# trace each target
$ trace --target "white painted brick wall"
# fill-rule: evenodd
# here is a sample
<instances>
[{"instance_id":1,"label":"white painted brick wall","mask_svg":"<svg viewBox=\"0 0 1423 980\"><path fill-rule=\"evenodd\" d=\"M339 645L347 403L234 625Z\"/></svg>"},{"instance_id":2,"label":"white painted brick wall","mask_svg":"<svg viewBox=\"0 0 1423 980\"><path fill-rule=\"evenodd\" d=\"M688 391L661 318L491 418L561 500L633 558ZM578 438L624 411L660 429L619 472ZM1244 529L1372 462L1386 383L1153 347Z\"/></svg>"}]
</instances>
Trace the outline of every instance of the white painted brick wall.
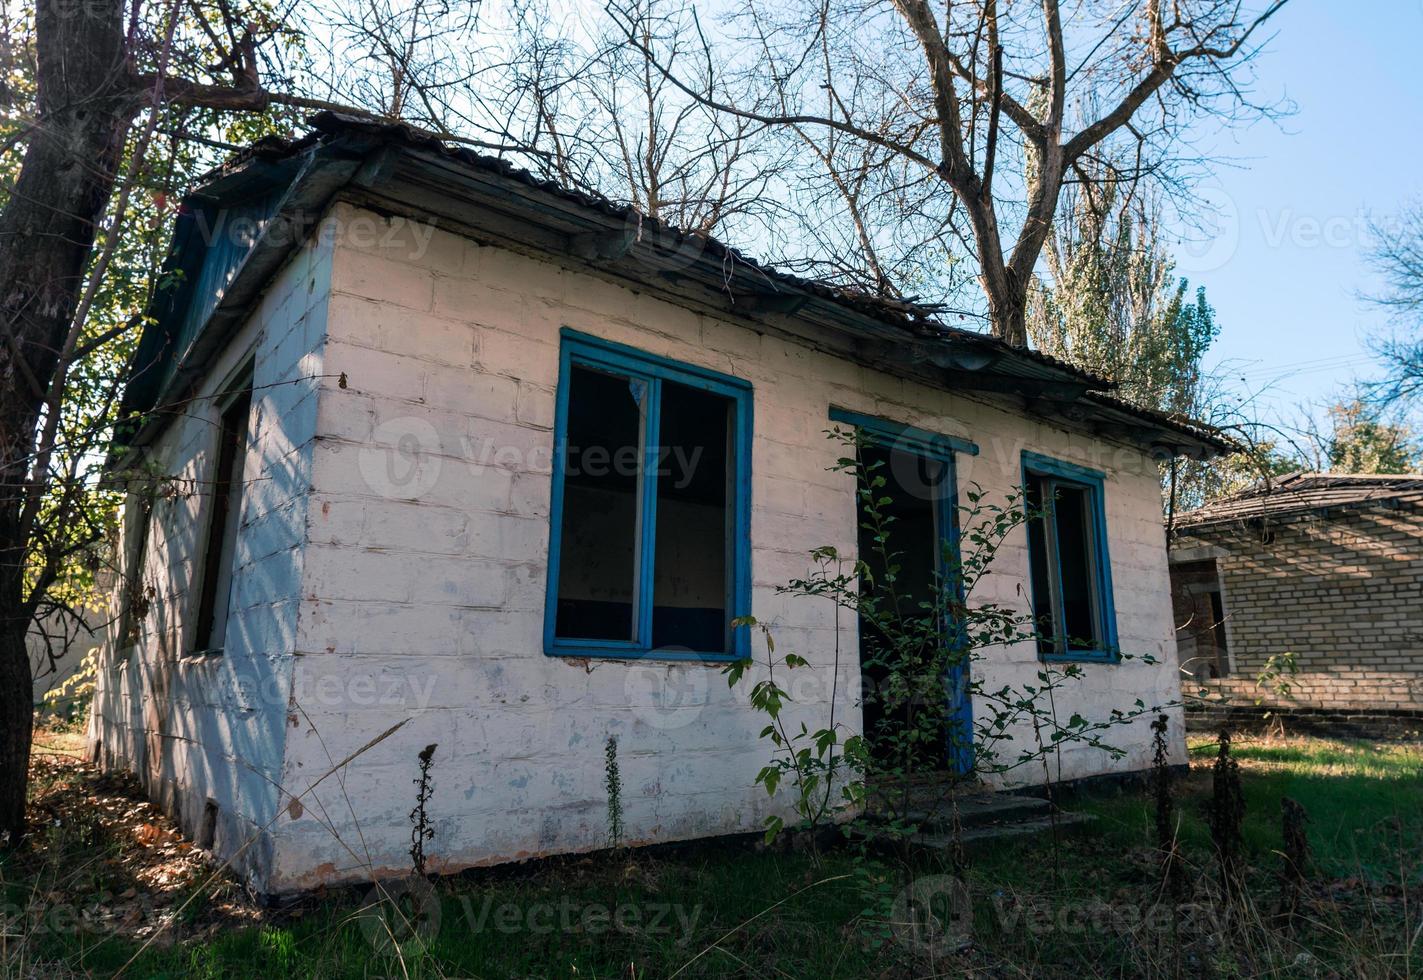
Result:
<instances>
[{"instance_id":1,"label":"white painted brick wall","mask_svg":"<svg viewBox=\"0 0 1423 980\"><path fill-rule=\"evenodd\" d=\"M975 440L983 454L960 459L959 480L1000 494L1017 483L1024 448L1104 468L1120 642L1127 654L1158 659L1092 666L1058 698L1058 712L1102 719L1111 709L1174 701L1178 685L1168 656L1173 638L1155 467L1137 451L1088 439L992 403L932 390L736 324L690 312L589 276L438 232L425 243L400 234L303 250L278 278L217 367L207 390L255 348L258 391L229 650L221 660L184 660L191 579L204 525L201 496L160 504L145 558L146 575L160 590L134 658L105 665L90 732L108 764L138 770L193 834L205 798L221 805L220 854L254 833L261 838L241 864L260 889L282 891L406 868L416 753L435 742L432 866L447 870L605 844L604 740L619 738L628 837L650 842L759 829L766 814L787 810L752 783L769 750L757 736L764 723L714 665L580 661L544 656L542 638L558 331L562 325L746 379L754 385L752 564L754 614L774 626L779 649L803 655L815 666L793 677L791 717L818 728L828 717L835 613L827 603L776 595L776 586L809 571L808 551L826 543L853 554L857 527L851 479L828 471L840 450L823 436L831 403ZM154 449L166 471L203 481L211 464L212 419L198 416L173 425ZM1146 767L1151 752L1144 722L1110 739L1131 751L1119 762L1094 749L1067 750L1060 761L1063 778ZM1023 606L1026 557L1021 534L1005 548L975 598ZM1031 648L987 651L975 668L987 688L1033 682L1041 665ZM858 727L855 622L843 613L837 718ZM1003 784L1037 781L1037 768L1000 777ZM342 204L328 220L349 225L356 212ZM356 751L337 779L321 777ZM362 752L361 748L395 725L397 732Z\"/></svg>"},{"instance_id":2,"label":"white painted brick wall","mask_svg":"<svg viewBox=\"0 0 1423 980\"><path fill-rule=\"evenodd\" d=\"M1021 451L1028 449L1104 469L1120 644L1136 660L1092 666L1058 698L1059 714L1103 718L1112 709L1177 700L1171 613L1156 467L1138 451L1063 431L994 403L928 389L729 322L696 314L587 275L437 232L423 252L408 240L336 248L323 372L347 374L348 388L320 384L304 531L308 540L294 644L298 722L289 730L281 781L295 794L394 724L404 726L315 789L275 824L273 891L406 869L416 754L435 742L433 867L447 869L598 847L606 842L603 750L608 735L619 737L628 837L639 842L759 829L765 814L785 807L751 783L769 753L757 735L764 723L713 666L554 659L541 652L558 330L563 325L664 356L734 374L754 384L752 563L754 613L775 626L779 649L803 654L814 666L792 711L817 727L827 716L834 615L827 604L775 595L775 586L807 571L806 551L828 543L852 554L857 537L850 478L827 472L839 452L823 435L831 403L975 440L983 454L960 459L959 480L999 494L1018 484ZM1145 721L1109 738L1130 751L1120 762L1095 749L1069 749L1060 758L1063 778L1146 768L1151 748ZM1025 605L1026 552L1021 533L1002 552L976 598ZM990 650L975 668L987 687L1034 682L1041 665L1032 648ZM838 717L859 724L849 685L841 684ZM842 615L844 656L855 659L854 622ZM1037 768L1001 777L1008 785L1039 780Z\"/></svg>"}]
</instances>

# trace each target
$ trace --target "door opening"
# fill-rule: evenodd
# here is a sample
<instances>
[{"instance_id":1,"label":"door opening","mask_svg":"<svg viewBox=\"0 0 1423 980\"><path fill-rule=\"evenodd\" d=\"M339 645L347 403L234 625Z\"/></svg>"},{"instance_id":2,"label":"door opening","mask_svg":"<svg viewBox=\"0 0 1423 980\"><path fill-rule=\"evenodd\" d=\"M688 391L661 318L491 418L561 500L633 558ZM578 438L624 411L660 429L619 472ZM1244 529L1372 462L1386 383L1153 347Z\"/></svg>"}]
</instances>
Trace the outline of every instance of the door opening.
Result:
<instances>
[{"instance_id":1,"label":"door opening","mask_svg":"<svg viewBox=\"0 0 1423 980\"><path fill-rule=\"evenodd\" d=\"M875 763L904 773L966 771L971 757L966 664L952 667L944 677L944 645L954 642L954 624L948 622L942 592L953 581L949 566L955 503L951 462L871 442L859 446L860 458L868 477L883 476L887 484L877 492L879 522L860 500L859 555L869 568L861 593L870 600L859 621L864 731Z\"/></svg>"}]
</instances>

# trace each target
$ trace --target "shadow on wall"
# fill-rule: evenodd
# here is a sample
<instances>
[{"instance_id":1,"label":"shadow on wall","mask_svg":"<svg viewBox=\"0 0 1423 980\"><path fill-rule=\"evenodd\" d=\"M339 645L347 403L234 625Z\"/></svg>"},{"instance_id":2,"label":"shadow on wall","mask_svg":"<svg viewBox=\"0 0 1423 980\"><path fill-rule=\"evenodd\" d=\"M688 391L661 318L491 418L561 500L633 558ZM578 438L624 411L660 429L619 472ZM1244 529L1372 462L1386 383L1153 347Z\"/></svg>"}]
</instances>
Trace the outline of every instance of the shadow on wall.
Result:
<instances>
[{"instance_id":1,"label":"shadow on wall","mask_svg":"<svg viewBox=\"0 0 1423 980\"><path fill-rule=\"evenodd\" d=\"M278 813L285 730L297 718L289 701L304 512L291 503L301 495L301 475L288 458L266 459L259 447L279 444L294 454L285 437L286 414L264 404L264 396L251 411L255 425L246 448L246 474L231 554L231 591L219 648L198 652L194 620L203 579L212 510L211 447L190 433L179 444L179 466L191 482L185 492L161 496L151 511L149 530L141 545L144 583L154 594L135 641L109 653L96 699L91 748L106 768L126 768L137 774L147 794L178 822L184 833L225 857L241 854L236 870L261 877L271 849L268 841L244 848Z\"/></svg>"},{"instance_id":2,"label":"shadow on wall","mask_svg":"<svg viewBox=\"0 0 1423 980\"><path fill-rule=\"evenodd\" d=\"M1233 675L1254 680L1273 654L1294 653L1301 673L1327 673L1347 669L1423 672L1423 514L1392 510L1355 510L1343 515L1276 524L1264 541L1259 531L1242 527L1202 532L1194 539L1221 546L1229 553L1216 560L1221 579L1222 612L1230 635L1229 660Z\"/></svg>"}]
</instances>

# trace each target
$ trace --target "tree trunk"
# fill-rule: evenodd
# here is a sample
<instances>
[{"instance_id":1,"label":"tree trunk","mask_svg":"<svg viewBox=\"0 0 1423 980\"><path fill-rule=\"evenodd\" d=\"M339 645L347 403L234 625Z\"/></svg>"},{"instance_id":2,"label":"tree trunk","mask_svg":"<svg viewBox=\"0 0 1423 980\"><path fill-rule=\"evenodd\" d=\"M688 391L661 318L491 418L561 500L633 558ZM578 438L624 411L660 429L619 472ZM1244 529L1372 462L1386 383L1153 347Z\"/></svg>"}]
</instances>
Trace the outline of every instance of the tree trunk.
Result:
<instances>
[{"instance_id":1,"label":"tree trunk","mask_svg":"<svg viewBox=\"0 0 1423 980\"><path fill-rule=\"evenodd\" d=\"M998 248L995 226L992 237L985 232L979 240L988 242L987 246L979 245L980 281L988 302L989 323L993 335L1016 347L1026 347L1028 342L1026 329L1027 281L1019 278L1010 264L1004 262Z\"/></svg>"},{"instance_id":2,"label":"tree trunk","mask_svg":"<svg viewBox=\"0 0 1423 980\"><path fill-rule=\"evenodd\" d=\"M1026 348L1028 344L1026 321L1026 289L1012 285L1000 296L990 296L990 320L994 334L1009 344L1021 348Z\"/></svg>"},{"instance_id":3,"label":"tree trunk","mask_svg":"<svg viewBox=\"0 0 1423 980\"><path fill-rule=\"evenodd\" d=\"M24 640L32 613L33 532L26 518L26 503L40 490L30 480L37 428L58 367L60 354L76 309L99 220L112 194L128 126L134 108L123 41L122 0L40 0L35 14L37 123L29 132L19 177L0 215L0 689L0 833L16 844L22 838L32 721L32 684Z\"/></svg>"},{"instance_id":4,"label":"tree trunk","mask_svg":"<svg viewBox=\"0 0 1423 980\"><path fill-rule=\"evenodd\" d=\"M4 781L0 801L0 843L19 845L23 835L28 767L32 736L33 689L29 663L25 648L25 641L28 625L28 620L18 624L6 623L0 630L0 781Z\"/></svg>"}]
</instances>

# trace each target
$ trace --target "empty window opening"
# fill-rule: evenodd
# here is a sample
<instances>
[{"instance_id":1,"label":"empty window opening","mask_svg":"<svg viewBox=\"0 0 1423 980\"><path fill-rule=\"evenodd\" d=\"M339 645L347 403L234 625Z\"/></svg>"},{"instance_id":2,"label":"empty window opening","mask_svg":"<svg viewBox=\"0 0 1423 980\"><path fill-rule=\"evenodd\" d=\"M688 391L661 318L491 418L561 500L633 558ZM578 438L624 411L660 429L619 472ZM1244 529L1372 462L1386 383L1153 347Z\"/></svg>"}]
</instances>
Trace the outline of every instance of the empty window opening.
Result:
<instances>
[{"instance_id":1,"label":"empty window opening","mask_svg":"<svg viewBox=\"0 0 1423 980\"><path fill-rule=\"evenodd\" d=\"M564 490L557 635L570 638L633 641L634 633L642 467L640 459L646 384L580 367L573 367L569 390L568 433L564 462Z\"/></svg>"},{"instance_id":2,"label":"empty window opening","mask_svg":"<svg viewBox=\"0 0 1423 980\"><path fill-rule=\"evenodd\" d=\"M1224 676L1224 667L1228 660L1228 650L1225 626L1225 616L1221 591L1218 587L1208 592L1212 615L1211 631L1216 655L1218 673L1214 676Z\"/></svg>"},{"instance_id":3,"label":"empty window opening","mask_svg":"<svg viewBox=\"0 0 1423 980\"><path fill-rule=\"evenodd\" d=\"M141 593L144 587L143 571L152 517L152 499L144 493L129 494L124 513L126 537L123 576L120 593L121 611L119 620L116 651L128 651L138 642L142 628L142 617L140 613L143 602Z\"/></svg>"},{"instance_id":4,"label":"empty window opening","mask_svg":"<svg viewBox=\"0 0 1423 980\"><path fill-rule=\"evenodd\" d=\"M728 602L732 587L729 577L734 514L728 506L733 495L729 487L733 404L729 399L671 382L662 384L660 439L656 511L657 532L654 569L652 642L654 647L679 647L697 651L730 650Z\"/></svg>"},{"instance_id":5,"label":"empty window opening","mask_svg":"<svg viewBox=\"0 0 1423 980\"><path fill-rule=\"evenodd\" d=\"M1029 516L1028 527L1030 571L1034 616L1040 654L1061 656L1110 654L1108 619L1112 615L1103 589L1104 562L1100 528L1101 489L1059 477L1028 473L1025 506Z\"/></svg>"},{"instance_id":6,"label":"empty window opening","mask_svg":"<svg viewBox=\"0 0 1423 980\"><path fill-rule=\"evenodd\" d=\"M1178 657L1182 672L1197 682L1227 677L1229 673L1229 651L1227 637L1227 614L1219 569L1214 559L1173 562L1170 567L1173 607L1177 637Z\"/></svg>"},{"instance_id":7,"label":"empty window opening","mask_svg":"<svg viewBox=\"0 0 1423 980\"><path fill-rule=\"evenodd\" d=\"M1098 647L1100 634L1095 618L1094 566L1091 558L1090 525L1087 510L1087 490L1058 484L1052 507L1059 581L1061 592L1061 629L1070 650L1089 650Z\"/></svg>"},{"instance_id":8,"label":"empty window opening","mask_svg":"<svg viewBox=\"0 0 1423 980\"><path fill-rule=\"evenodd\" d=\"M743 611L750 548L740 527L746 508L744 478L749 432L749 389L735 379L707 376L620 347L613 351L568 338L560 413L560 455L554 490L559 515L553 541L551 646L572 653L582 650L632 656L654 653L732 655L738 642L730 622Z\"/></svg>"},{"instance_id":9,"label":"empty window opening","mask_svg":"<svg viewBox=\"0 0 1423 980\"><path fill-rule=\"evenodd\" d=\"M196 842L198 847L210 851L214 847L219 807L215 800L208 798L205 802L203 814Z\"/></svg>"},{"instance_id":10,"label":"empty window opening","mask_svg":"<svg viewBox=\"0 0 1423 980\"><path fill-rule=\"evenodd\" d=\"M232 588L237 538L244 485L243 478L252 392L250 375L222 409L215 463L207 490L211 494L209 523L197 619L196 641L199 651L220 652L224 646Z\"/></svg>"}]
</instances>

